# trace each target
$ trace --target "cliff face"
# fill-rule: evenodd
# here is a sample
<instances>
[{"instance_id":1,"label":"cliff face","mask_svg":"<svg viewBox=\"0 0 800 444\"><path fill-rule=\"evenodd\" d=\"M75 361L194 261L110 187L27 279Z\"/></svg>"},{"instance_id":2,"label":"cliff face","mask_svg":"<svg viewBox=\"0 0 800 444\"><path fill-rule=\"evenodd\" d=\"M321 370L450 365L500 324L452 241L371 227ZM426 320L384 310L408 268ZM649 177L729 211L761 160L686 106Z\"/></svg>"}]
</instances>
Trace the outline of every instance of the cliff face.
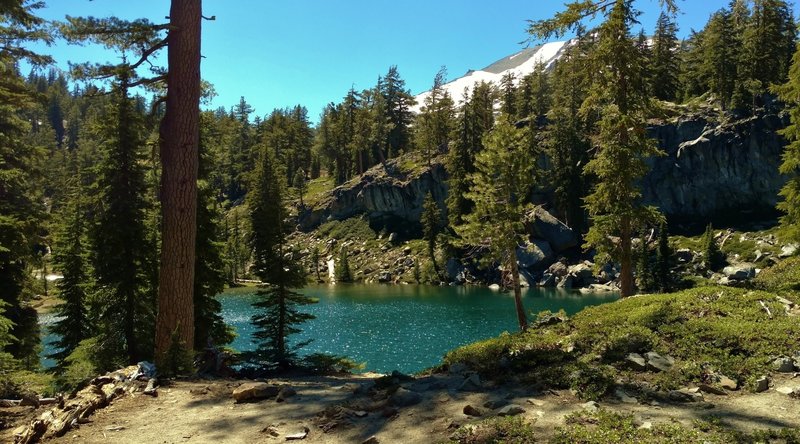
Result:
<instances>
[{"instance_id":1,"label":"cliff face","mask_svg":"<svg viewBox=\"0 0 800 444\"><path fill-rule=\"evenodd\" d=\"M341 220L360 215L366 215L374 228L385 228L389 231L410 234L420 231L419 221L425 197L430 191L442 210L446 207L444 202L447 194L446 172L440 159L433 160L430 167L421 165L405 168L403 158L389 160L384 164L373 167L361 176L334 189L329 197L316 207L300 215L299 222L301 230L309 230L329 220Z\"/></svg>"},{"instance_id":2,"label":"cliff face","mask_svg":"<svg viewBox=\"0 0 800 444\"><path fill-rule=\"evenodd\" d=\"M788 123L776 114L767 114L751 118L722 124L703 116L685 118L677 122L652 127L651 132L667 156L651 160L651 170L643 182L643 197L646 202L658 206L664 214L675 220L690 221L704 220L714 216L743 216L760 211L773 212L777 199L777 193L786 180L778 172L785 140L776 132Z\"/></svg>"},{"instance_id":3,"label":"cliff face","mask_svg":"<svg viewBox=\"0 0 800 444\"><path fill-rule=\"evenodd\" d=\"M724 124L718 116L700 114L683 118L675 122L656 125L649 129L666 155L651 160L651 171L642 183L644 202L655 205L670 218L687 222L704 221L713 216L746 215L754 212L774 210L777 194L785 179L777 173L785 140L775 132L788 123L775 113L768 114ZM415 163L401 157L372 168L361 176L333 190L330 196L315 208L299 215L300 229L309 230L329 220L341 220L358 215L366 215L372 226L395 232L413 234L419 231L419 220L425 195L430 191L443 210L447 189L447 174L440 159L433 159L429 168L420 158Z\"/></svg>"}]
</instances>

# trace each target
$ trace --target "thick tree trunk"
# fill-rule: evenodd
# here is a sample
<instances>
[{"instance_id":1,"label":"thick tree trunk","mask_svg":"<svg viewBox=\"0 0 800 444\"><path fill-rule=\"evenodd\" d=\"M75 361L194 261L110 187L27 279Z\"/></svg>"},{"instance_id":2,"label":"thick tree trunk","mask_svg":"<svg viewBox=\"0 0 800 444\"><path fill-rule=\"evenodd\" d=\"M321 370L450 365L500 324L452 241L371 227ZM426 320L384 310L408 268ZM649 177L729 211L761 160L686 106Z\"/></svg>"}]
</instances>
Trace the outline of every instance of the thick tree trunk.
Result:
<instances>
[{"instance_id":1,"label":"thick tree trunk","mask_svg":"<svg viewBox=\"0 0 800 444\"><path fill-rule=\"evenodd\" d=\"M162 240L156 332L156 358L160 359L169 348L173 331L177 331L182 345L190 349L194 343L194 320L193 299L196 223L199 127L201 16L201 0L172 0L170 12L170 29L168 39L168 67L166 112L160 127L160 141L162 168L161 191L162 217Z\"/></svg>"},{"instance_id":2,"label":"thick tree trunk","mask_svg":"<svg viewBox=\"0 0 800 444\"><path fill-rule=\"evenodd\" d=\"M516 256L516 252L512 249L510 259L511 264L512 280L513 280L512 285L514 290L514 294L516 313L518 318L518 322L520 327L520 331L526 331L528 326L527 319L521 297L521 289L519 281L519 271Z\"/></svg>"},{"instance_id":3,"label":"thick tree trunk","mask_svg":"<svg viewBox=\"0 0 800 444\"><path fill-rule=\"evenodd\" d=\"M620 279L621 298L627 297L633 294L632 236L631 221L629 217L623 217L620 223L620 232L621 236L620 243L621 252L620 259L621 266Z\"/></svg>"}]
</instances>

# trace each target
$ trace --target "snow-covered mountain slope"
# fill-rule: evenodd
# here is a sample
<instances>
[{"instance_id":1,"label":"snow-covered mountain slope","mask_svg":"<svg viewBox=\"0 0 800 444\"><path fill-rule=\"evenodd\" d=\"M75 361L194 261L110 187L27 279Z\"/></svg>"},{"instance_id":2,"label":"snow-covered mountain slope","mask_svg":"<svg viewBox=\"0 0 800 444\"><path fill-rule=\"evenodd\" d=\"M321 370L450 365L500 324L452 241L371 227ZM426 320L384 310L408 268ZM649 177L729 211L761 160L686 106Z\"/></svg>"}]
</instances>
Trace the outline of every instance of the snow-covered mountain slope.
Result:
<instances>
[{"instance_id":1,"label":"snow-covered mountain slope","mask_svg":"<svg viewBox=\"0 0 800 444\"><path fill-rule=\"evenodd\" d=\"M543 63L548 70L560 56L568 41L561 42L553 42L531 48L527 48L517 53L499 60L483 69L475 71L470 71L465 75L446 84L444 86L456 104L463 100L465 88L471 90L474 85L482 81L489 83L499 84L505 74L512 72L517 80L534 71L536 64ZM417 104L411 109L417 113L423 105L425 99L429 94L429 90L416 96Z\"/></svg>"}]
</instances>

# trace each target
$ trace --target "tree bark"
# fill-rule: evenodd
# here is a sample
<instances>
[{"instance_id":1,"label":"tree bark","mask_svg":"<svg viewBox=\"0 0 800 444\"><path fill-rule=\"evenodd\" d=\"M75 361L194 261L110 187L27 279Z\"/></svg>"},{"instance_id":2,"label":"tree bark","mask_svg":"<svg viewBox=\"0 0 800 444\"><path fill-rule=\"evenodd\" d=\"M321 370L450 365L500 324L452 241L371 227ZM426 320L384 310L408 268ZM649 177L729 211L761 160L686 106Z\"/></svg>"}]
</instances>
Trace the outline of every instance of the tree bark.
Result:
<instances>
[{"instance_id":1,"label":"tree bark","mask_svg":"<svg viewBox=\"0 0 800 444\"><path fill-rule=\"evenodd\" d=\"M514 294L516 313L518 318L518 322L520 327L520 331L526 331L528 326L527 319L521 297L521 289L519 281L519 270L516 258L516 252L513 248L510 253L510 257L512 277L512 285L514 290Z\"/></svg>"},{"instance_id":2,"label":"tree bark","mask_svg":"<svg viewBox=\"0 0 800 444\"><path fill-rule=\"evenodd\" d=\"M168 37L168 67L166 111L160 127L160 145L162 166L161 193L162 215L162 239L156 331L156 360L161 359L170 346L173 332L177 331L182 346L190 350L194 343L194 324L193 291L195 254L199 127L201 18L201 0L172 0L170 12L170 29Z\"/></svg>"},{"instance_id":3,"label":"tree bark","mask_svg":"<svg viewBox=\"0 0 800 444\"><path fill-rule=\"evenodd\" d=\"M621 264L620 283L621 297L624 298L633 294L632 236L631 221L629 217L625 216L620 220L620 245L621 251L620 260Z\"/></svg>"}]
</instances>

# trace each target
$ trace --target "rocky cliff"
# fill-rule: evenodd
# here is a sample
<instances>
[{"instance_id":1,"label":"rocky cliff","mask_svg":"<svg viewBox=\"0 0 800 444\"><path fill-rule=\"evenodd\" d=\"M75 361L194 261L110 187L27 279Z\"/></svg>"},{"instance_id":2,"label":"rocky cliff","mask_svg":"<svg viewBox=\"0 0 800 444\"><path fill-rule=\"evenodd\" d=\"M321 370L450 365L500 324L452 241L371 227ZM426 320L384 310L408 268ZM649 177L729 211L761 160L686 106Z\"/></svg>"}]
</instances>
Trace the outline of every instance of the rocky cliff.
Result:
<instances>
[{"instance_id":1,"label":"rocky cliff","mask_svg":"<svg viewBox=\"0 0 800 444\"><path fill-rule=\"evenodd\" d=\"M707 109L666 122L651 126L650 131L666 155L651 160L651 171L643 182L643 195L646 202L657 206L671 219L686 222L702 222L719 215L746 217L754 212L773 211L778 192L785 180L777 173L785 140L776 132L787 124L786 119L774 112L739 120ZM307 231L329 220L341 220L358 215L367 216L373 228L408 234L418 233L423 201L429 190L443 209L447 190L447 174L440 158L431 159L430 167L422 158L401 157L374 167L358 178L336 188L314 208L305 211L299 218L300 228Z\"/></svg>"},{"instance_id":2,"label":"rocky cliff","mask_svg":"<svg viewBox=\"0 0 800 444\"><path fill-rule=\"evenodd\" d=\"M755 212L773 213L779 190L786 180L777 172L785 140L776 132L789 122L774 112L740 120L724 121L726 116L703 114L681 117L677 121L651 127L651 132L666 155L652 160L650 172L642 183L644 200L659 207L663 213L675 220L693 222L707 220L714 217L746 217Z\"/></svg>"}]
</instances>

